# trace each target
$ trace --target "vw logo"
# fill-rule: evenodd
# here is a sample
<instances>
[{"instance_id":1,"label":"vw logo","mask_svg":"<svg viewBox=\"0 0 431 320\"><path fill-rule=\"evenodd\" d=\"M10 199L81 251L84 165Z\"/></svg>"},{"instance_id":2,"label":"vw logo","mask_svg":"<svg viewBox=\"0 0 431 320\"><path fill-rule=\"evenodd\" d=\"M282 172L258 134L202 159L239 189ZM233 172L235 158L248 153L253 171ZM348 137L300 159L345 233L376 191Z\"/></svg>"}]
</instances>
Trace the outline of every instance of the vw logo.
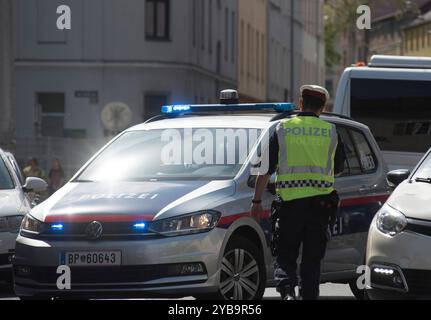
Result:
<instances>
[{"instance_id":1,"label":"vw logo","mask_svg":"<svg viewBox=\"0 0 431 320\"><path fill-rule=\"evenodd\" d=\"M103 227L101 223L97 221L93 221L87 226L85 232L88 238L92 240L96 240L100 238L102 235L103 231Z\"/></svg>"}]
</instances>

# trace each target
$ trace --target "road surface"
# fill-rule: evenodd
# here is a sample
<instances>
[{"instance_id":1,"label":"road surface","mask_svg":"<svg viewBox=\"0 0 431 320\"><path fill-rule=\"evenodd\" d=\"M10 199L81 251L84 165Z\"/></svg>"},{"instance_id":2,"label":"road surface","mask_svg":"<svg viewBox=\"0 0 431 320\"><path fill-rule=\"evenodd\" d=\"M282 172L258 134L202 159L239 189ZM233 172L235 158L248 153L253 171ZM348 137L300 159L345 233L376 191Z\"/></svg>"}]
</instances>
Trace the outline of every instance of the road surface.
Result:
<instances>
[{"instance_id":1,"label":"road surface","mask_svg":"<svg viewBox=\"0 0 431 320\"><path fill-rule=\"evenodd\" d=\"M350 290L348 285L329 284L321 285L321 300L355 300ZM0 300L19 300L13 295L14 294L2 286L0 286ZM275 289L267 289L265 293L264 300L279 300L280 298L279 294L277 293ZM193 298L185 298L188 300Z\"/></svg>"}]
</instances>

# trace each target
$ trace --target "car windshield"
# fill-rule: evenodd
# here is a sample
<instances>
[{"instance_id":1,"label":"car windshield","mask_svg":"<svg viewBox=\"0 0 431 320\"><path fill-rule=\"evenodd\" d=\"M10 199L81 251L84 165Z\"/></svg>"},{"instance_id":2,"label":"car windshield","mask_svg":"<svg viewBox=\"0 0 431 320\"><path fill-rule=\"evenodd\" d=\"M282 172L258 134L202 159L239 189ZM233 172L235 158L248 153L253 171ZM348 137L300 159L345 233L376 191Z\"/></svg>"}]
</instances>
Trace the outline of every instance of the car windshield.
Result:
<instances>
[{"instance_id":1,"label":"car windshield","mask_svg":"<svg viewBox=\"0 0 431 320\"><path fill-rule=\"evenodd\" d=\"M430 153L414 175L413 179L421 178L426 179L431 179L431 153Z\"/></svg>"},{"instance_id":2,"label":"car windshield","mask_svg":"<svg viewBox=\"0 0 431 320\"><path fill-rule=\"evenodd\" d=\"M234 178L247 159L249 153L256 143L261 133L261 129L218 129L195 128L191 129L171 129L138 131L126 132L118 138L105 149L80 173L74 182L117 181L189 180L225 180Z\"/></svg>"},{"instance_id":3,"label":"car windshield","mask_svg":"<svg viewBox=\"0 0 431 320\"><path fill-rule=\"evenodd\" d=\"M7 190L14 189L14 184L10 175L10 173L5 164L3 160L3 159L0 158L0 190Z\"/></svg>"}]
</instances>

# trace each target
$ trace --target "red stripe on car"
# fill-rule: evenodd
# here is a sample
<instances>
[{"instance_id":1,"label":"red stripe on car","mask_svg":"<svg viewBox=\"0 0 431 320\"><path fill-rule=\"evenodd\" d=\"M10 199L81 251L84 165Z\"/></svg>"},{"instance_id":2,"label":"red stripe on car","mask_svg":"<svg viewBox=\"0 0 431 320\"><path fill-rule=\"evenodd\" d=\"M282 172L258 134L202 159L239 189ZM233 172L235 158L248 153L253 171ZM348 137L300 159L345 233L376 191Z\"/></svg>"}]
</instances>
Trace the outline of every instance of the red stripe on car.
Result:
<instances>
[{"instance_id":1,"label":"red stripe on car","mask_svg":"<svg viewBox=\"0 0 431 320\"><path fill-rule=\"evenodd\" d=\"M244 212L246 213L242 213L229 216L221 218L219 222L219 225L227 225L232 223L241 218L250 216L250 213L248 212ZM271 211L267 210L263 212L262 219L268 219L270 216L270 212Z\"/></svg>"},{"instance_id":2,"label":"red stripe on car","mask_svg":"<svg viewBox=\"0 0 431 320\"><path fill-rule=\"evenodd\" d=\"M341 202L341 207L346 207L353 206L364 205L372 203L376 203L380 202L385 203L389 197L389 195L384 195L372 196L356 198L344 199Z\"/></svg>"}]
</instances>

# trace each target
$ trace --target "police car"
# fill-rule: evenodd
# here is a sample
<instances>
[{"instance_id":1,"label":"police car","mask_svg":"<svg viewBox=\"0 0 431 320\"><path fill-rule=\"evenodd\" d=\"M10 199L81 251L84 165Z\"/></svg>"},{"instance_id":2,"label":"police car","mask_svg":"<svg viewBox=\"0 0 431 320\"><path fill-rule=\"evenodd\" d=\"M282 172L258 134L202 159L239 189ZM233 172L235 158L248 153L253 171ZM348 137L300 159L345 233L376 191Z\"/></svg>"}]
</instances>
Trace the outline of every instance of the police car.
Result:
<instances>
[{"instance_id":1,"label":"police car","mask_svg":"<svg viewBox=\"0 0 431 320\"><path fill-rule=\"evenodd\" d=\"M370 228L367 251L367 264L370 274L370 283L367 292L369 297L373 299L392 299L431 298L431 257L429 253L431 229L431 213L429 209L431 201L431 149L412 173L407 170L398 170L388 174L388 179L393 185L398 187L378 213L372 223Z\"/></svg>"},{"instance_id":2,"label":"police car","mask_svg":"<svg viewBox=\"0 0 431 320\"><path fill-rule=\"evenodd\" d=\"M270 248L271 230L270 209L275 189L273 178L263 199L265 212L259 225L249 214L257 171L265 166L264 149L270 135L283 117L295 117L294 105L288 103L238 104L235 91L225 91L220 105L181 105L163 106L161 115L145 123L126 130L106 145L60 190L25 217L17 241L14 259L15 293L23 299L37 299L68 296L83 297L143 297L150 296L212 298L232 300L261 299L266 287L273 286L273 259ZM325 113L322 118L336 125L345 145L347 160L344 173L335 182L342 199L338 222L335 226L323 268L322 282L354 283L357 266L364 264L367 233L372 219L390 194L385 174L387 170L380 151L368 128L348 118Z\"/></svg>"}]
</instances>

